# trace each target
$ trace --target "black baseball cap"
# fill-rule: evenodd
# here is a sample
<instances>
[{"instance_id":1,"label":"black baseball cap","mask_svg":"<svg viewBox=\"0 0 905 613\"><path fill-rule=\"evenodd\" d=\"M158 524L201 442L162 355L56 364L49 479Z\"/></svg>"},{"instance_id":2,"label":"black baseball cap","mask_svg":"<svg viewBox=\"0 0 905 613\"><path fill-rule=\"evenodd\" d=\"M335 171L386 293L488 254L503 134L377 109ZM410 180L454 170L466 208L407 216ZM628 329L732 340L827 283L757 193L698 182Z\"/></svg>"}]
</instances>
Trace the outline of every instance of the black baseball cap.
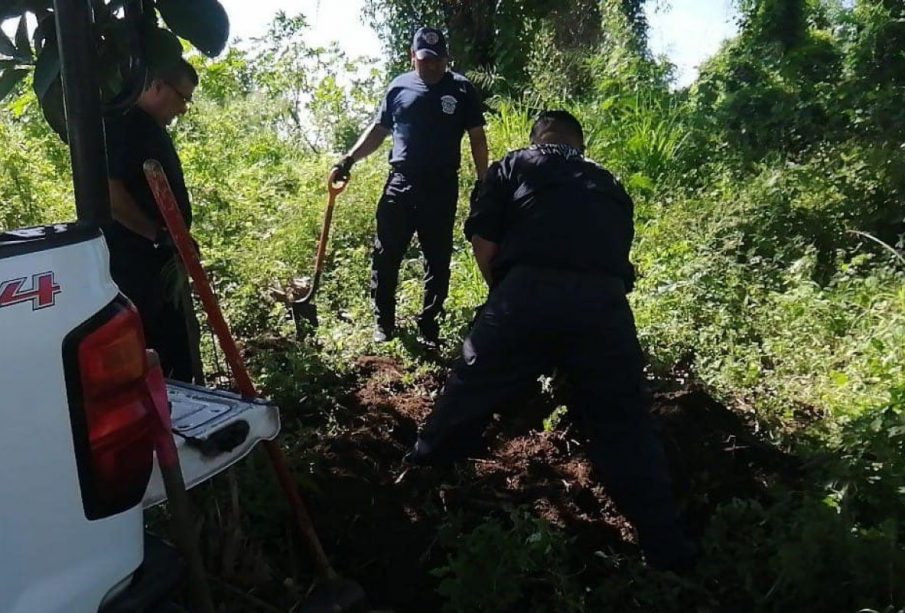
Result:
<instances>
[{"instance_id":1,"label":"black baseball cap","mask_svg":"<svg viewBox=\"0 0 905 613\"><path fill-rule=\"evenodd\" d=\"M428 58L444 58L448 57L448 52L446 40L442 32L436 29L427 27L422 27L415 33L412 45L412 49L418 59L422 60Z\"/></svg>"}]
</instances>

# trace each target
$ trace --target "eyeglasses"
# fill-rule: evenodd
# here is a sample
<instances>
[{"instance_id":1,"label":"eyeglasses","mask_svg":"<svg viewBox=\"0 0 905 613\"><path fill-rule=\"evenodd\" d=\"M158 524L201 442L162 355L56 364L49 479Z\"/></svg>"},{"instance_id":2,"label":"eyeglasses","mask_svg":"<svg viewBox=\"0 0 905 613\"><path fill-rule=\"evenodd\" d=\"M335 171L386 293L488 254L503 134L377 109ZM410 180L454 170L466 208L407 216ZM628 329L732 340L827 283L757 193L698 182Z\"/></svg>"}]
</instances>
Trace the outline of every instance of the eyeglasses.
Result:
<instances>
[{"instance_id":1,"label":"eyeglasses","mask_svg":"<svg viewBox=\"0 0 905 613\"><path fill-rule=\"evenodd\" d=\"M187 96L180 91L175 85L168 81L163 82L170 87L183 101L187 106L192 104L193 100L191 95Z\"/></svg>"}]
</instances>

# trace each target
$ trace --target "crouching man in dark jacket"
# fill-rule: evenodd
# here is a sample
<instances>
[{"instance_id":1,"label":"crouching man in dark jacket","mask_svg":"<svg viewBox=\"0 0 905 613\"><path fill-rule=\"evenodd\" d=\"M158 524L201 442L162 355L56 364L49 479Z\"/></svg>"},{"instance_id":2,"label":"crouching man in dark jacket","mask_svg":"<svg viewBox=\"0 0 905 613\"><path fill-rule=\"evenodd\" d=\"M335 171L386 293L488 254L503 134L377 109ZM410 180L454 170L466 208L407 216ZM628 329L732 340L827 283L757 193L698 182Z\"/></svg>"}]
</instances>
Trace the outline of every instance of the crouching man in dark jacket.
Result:
<instances>
[{"instance_id":1,"label":"crouching man in dark jacket","mask_svg":"<svg viewBox=\"0 0 905 613\"><path fill-rule=\"evenodd\" d=\"M472 244L477 263L490 288L489 298L463 345L461 355L406 461L418 464L440 464L453 461L474 448L494 410L540 376L555 369L567 378L575 394L569 407L590 440L589 454L609 493L638 530L641 546L649 563L658 568L679 569L691 563L693 548L680 530L664 454L651 422L648 397L643 390L643 357L626 293L632 288L634 274L628 257L633 236L633 202L618 181L606 170L583 156L583 131L578 121L566 111L548 111L539 116L531 131L531 147L512 152L489 168L484 180L474 194L464 232Z\"/></svg>"}]
</instances>

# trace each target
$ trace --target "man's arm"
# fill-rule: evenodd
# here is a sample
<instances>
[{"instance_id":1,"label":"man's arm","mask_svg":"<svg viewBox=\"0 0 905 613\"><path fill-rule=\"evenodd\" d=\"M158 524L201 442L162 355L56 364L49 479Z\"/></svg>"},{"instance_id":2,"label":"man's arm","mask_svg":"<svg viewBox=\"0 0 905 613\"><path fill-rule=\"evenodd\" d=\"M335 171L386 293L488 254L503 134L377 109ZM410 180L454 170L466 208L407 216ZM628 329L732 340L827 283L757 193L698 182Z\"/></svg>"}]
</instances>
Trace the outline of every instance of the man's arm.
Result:
<instances>
[{"instance_id":1,"label":"man's arm","mask_svg":"<svg viewBox=\"0 0 905 613\"><path fill-rule=\"evenodd\" d=\"M479 126L468 130L469 140L477 178L479 181L483 179L487 169L489 156L488 153L488 147L486 133L483 126Z\"/></svg>"},{"instance_id":2,"label":"man's arm","mask_svg":"<svg viewBox=\"0 0 905 613\"><path fill-rule=\"evenodd\" d=\"M478 234L474 234L471 239L474 256L480 271L489 288L492 284L492 263L499 251L499 245L482 237Z\"/></svg>"},{"instance_id":3,"label":"man's arm","mask_svg":"<svg viewBox=\"0 0 905 613\"><path fill-rule=\"evenodd\" d=\"M492 275L493 262L499 253L504 231L504 221L506 204L508 199L503 170L500 163L494 163L487 171L483 179L473 188L470 200L470 213L464 227L465 236L472 244L474 256L484 279L490 288L493 282Z\"/></svg>"},{"instance_id":4,"label":"man's arm","mask_svg":"<svg viewBox=\"0 0 905 613\"><path fill-rule=\"evenodd\" d=\"M390 130L376 122L374 122L365 130L347 154L355 162L360 161L376 151L385 139L390 134Z\"/></svg>"},{"instance_id":5,"label":"man's arm","mask_svg":"<svg viewBox=\"0 0 905 613\"><path fill-rule=\"evenodd\" d=\"M331 181L348 181L350 176L352 166L357 162L366 157L378 149L382 142L391 132L388 128L375 121L362 133L358 140L344 157L333 166L333 170L331 174Z\"/></svg>"},{"instance_id":6,"label":"man's arm","mask_svg":"<svg viewBox=\"0 0 905 613\"><path fill-rule=\"evenodd\" d=\"M118 222L133 232L153 241L158 237L159 225L142 211L121 180L113 179L108 179L108 183L112 217Z\"/></svg>"}]
</instances>

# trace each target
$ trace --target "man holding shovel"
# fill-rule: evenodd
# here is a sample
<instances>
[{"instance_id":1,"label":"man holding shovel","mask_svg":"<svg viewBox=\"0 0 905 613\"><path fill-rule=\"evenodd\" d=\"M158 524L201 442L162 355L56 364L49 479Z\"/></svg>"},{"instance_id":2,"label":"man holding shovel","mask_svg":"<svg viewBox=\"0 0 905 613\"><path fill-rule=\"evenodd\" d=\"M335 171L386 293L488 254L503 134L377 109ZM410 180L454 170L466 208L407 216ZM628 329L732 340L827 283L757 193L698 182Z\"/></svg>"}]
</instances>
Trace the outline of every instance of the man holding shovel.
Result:
<instances>
[{"instance_id":1,"label":"man holding shovel","mask_svg":"<svg viewBox=\"0 0 905 613\"><path fill-rule=\"evenodd\" d=\"M632 289L634 274L628 257L633 235L633 202L612 174L584 157L583 131L578 121L566 111L549 111L540 115L531 129L531 147L512 152L492 166L474 195L464 233L471 240L477 263L490 288L489 297L463 345L462 352L406 460L415 464L444 464L474 451L494 410L542 375L556 369L573 387L570 410L590 440L589 455L610 495L638 530L640 544L650 564L663 569L679 570L690 564L695 553L679 527L664 454L651 422L648 397L644 391L643 359L626 293Z\"/></svg>"},{"instance_id":2,"label":"man holding shovel","mask_svg":"<svg viewBox=\"0 0 905 613\"><path fill-rule=\"evenodd\" d=\"M440 31L432 28L421 28L415 34L411 50L412 71L399 76L390 84L375 122L369 126L349 152L335 167L337 179L347 179L353 164L374 152L388 135L393 134L393 145L389 157L391 170L377 209L377 231L372 258L371 295L376 312L375 342L391 340L395 332L395 295L401 263L413 235L417 233L425 259L424 300L418 323L421 341L431 347L439 344L439 317L448 291L460 161L460 143L465 131L468 135L478 181L482 178L487 166L488 156L481 102L473 85L463 76L447 70L449 57L445 38Z\"/></svg>"}]
</instances>

